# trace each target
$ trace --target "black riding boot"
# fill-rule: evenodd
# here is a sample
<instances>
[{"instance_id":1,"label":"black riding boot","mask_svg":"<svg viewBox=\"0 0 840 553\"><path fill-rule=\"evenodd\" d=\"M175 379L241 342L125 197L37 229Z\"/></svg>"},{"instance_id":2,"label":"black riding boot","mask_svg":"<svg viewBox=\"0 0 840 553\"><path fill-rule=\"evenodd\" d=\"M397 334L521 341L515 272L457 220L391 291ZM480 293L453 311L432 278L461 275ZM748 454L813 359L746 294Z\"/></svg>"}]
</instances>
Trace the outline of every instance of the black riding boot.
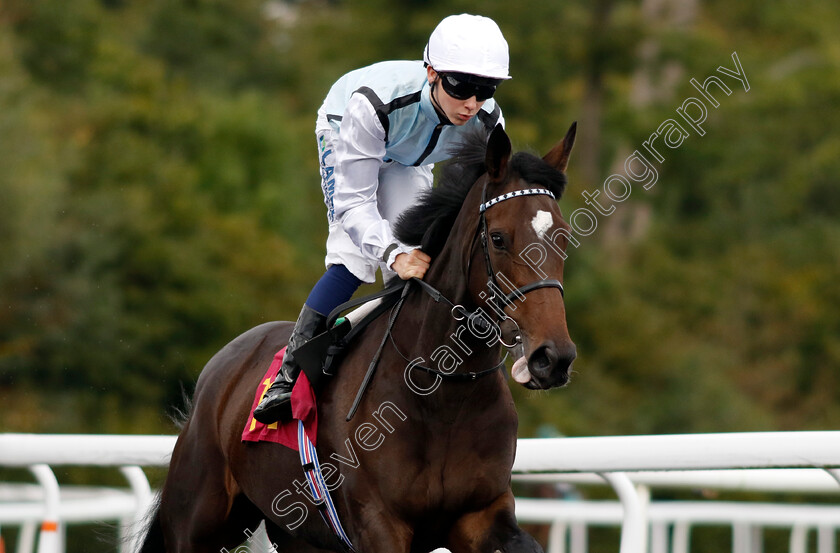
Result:
<instances>
[{"instance_id":1,"label":"black riding boot","mask_svg":"<svg viewBox=\"0 0 840 553\"><path fill-rule=\"evenodd\" d=\"M289 340L281 367L275 380L266 392L261 402L254 411L254 418L260 422L266 424L277 422L284 414L289 412L289 403L295 381L301 370L294 357L295 350L318 333L325 331L326 321L326 316L304 304Z\"/></svg>"}]
</instances>

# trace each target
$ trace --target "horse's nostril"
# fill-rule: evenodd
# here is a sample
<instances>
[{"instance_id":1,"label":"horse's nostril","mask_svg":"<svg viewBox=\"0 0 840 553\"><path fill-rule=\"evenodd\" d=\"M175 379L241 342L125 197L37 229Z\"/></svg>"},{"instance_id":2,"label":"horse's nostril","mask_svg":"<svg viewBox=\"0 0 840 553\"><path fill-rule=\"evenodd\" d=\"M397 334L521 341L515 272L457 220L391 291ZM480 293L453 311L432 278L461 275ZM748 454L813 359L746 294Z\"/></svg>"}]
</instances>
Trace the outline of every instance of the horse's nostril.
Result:
<instances>
[{"instance_id":1,"label":"horse's nostril","mask_svg":"<svg viewBox=\"0 0 840 553\"><path fill-rule=\"evenodd\" d=\"M533 373L543 374L551 371L558 358L556 353L553 348L544 346L537 349L531 356L529 365Z\"/></svg>"},{"instance_id":2,"label":"horse's nostril","mask_svg":"<svg viewBox=\"0 0 840 553\"><path fill-rule=\"evenodd\" d=\"M562 386L568 381L570 368L576 356L576 349L573 343L557 348L553 342L549 342L532 352L528 359L528 368L535 381L546 387Z\"/></svg>"},{"instance_id":3,"label":"horse's nostril","mask_svg":"<svg viewBox=\"0 0 840 553\"><path fill-rule=\"evenodd\" d=\"M576 358L576 348L572 347L571 351L567 353L565 357L564 356L563 361L567 367L570 367Z\"/></svg>"}]
</instances>

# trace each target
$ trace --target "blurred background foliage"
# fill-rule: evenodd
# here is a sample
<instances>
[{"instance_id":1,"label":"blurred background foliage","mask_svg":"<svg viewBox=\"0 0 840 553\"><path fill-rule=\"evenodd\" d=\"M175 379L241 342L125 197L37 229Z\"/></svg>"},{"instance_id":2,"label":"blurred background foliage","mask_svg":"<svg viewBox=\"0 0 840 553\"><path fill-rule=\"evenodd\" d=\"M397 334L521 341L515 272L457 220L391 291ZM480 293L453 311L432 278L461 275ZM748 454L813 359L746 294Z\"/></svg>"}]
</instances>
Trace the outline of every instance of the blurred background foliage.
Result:
<instances>
[{"instance_id":1,"label":"blurred background foliage","mask_svg":"<svg viewBox=\"0 0 840 553\"><path fill-rule=\"evenodd\" d=\"M166 414L181 404L208 357L241 332L266 320L292 319L321 270L326 227L313 136L315 113L330 84L347 70L384 59L419 59L428 34L443 16L467 11L494 17L510 43L513 80L499 88L499 97L515 147L545 152L576 119L579 123L567 197L560 201L565 215L584 205L581 191L598 189L689 96L699 96L688 80L703 81L737 52L751 89L723 76L734 92L709 111L704 137L693 132L679 148L664 151L657 184L648 192L640 186L570 254L566 271L569 328L580 350L573 382L565 389L539 394L516 388L523 437L552 432L575 435L838 428L840 424L840 116L840 3L815 0L726 2L718 0L414 1L120 0L5 0L0 12L0 431L174 433Z\"/></svg>"}]
</instances>

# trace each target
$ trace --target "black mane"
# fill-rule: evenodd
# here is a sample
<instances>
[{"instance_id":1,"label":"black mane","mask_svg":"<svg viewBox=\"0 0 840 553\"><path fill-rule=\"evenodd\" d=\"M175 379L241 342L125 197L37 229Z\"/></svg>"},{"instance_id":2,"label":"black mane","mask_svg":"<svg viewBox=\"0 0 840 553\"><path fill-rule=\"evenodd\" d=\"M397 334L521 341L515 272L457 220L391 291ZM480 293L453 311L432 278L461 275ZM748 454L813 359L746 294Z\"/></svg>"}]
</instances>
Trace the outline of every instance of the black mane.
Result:
<instances>
[{"instance_id":1,"label":"black mane","mask_svg":"<svg viewBox=\"0 0 840 553\"><path fill-rule=\"evenodd\" d=\"M395 237L404 244L420 247L433 258L439 253L445 242L466 197L474 184L486 171L485 164L487 137L482 131L468 135L466 142L455 151L452 159L443 166L437 185L420 196L418 203L401 214L394 228ZM530 184L548 188L558 200L563 194L566 184L566 176L534 154L519 152L512 156L508 165L509 174L517 175Z\"/></svg>"},{"instance_id":2,"label":"black mane","mask_svg":"<svg viewBox=\"0 0 840 553\"><path fill-rule=\"evenodd\" d=\"M435 257L444 244L424 244L424 237L431 228L451 228L469 191L481 175L485 173L485 163L487 135L482 132L474 132L467 136L467 140L454 152L451 160L444 164L436 185L420 196L418 203L401 214L394 228L395 237L404 244L415 246L423 246L424 251ZM448 233L443 236L444 242Z\"/></svg>"}]
</instances>

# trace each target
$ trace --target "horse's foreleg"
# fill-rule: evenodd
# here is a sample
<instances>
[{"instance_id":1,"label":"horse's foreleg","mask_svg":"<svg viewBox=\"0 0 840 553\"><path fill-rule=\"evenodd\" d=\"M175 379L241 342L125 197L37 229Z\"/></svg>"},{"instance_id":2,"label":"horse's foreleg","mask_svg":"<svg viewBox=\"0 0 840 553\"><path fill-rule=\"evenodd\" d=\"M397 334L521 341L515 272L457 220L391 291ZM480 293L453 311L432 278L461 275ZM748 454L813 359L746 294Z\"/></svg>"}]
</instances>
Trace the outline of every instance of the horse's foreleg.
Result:
<instances>
[{"instance_id":1,"label":"horse's foreleg","mask_svg":"<svg viewBox=\"0 0 840 553\"><path fill-rule=\"evenodd\" d=\"M408 553L413 539L413 529L401 521L390 516L384 516L382 511L372 509L370 503L364 508L370 515L361 517L350 526L355 529L359 529L351 539L356 550L366 553Z\"/></svg>"},{"instance_id":2,"label":"horse's foreleg","mask_svg":"<svg viewBox=\"0 0 840 553\"><path fill-rule=\"evenodd\" d=\"M543 549L534 538L519 528L516 522L514 512L514 499L512 493L508 491L497 499L486 509L465 515L458 519L450 532L449 549L454 553L543 553Z\"/></svg>"}]
</instances>

